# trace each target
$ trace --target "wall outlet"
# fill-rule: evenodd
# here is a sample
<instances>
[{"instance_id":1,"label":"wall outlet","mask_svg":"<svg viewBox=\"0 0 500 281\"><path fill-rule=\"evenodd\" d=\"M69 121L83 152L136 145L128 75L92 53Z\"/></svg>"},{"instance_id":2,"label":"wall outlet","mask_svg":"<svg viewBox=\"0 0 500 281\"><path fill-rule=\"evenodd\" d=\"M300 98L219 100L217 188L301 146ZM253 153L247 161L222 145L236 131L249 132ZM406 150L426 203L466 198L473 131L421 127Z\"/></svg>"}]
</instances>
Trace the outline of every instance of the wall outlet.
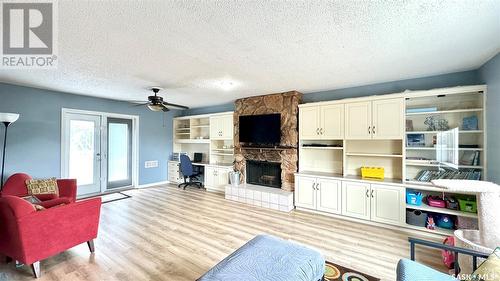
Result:
<instances>
[{"instance_id":1,"label":"wall outlet","mask_svg":"<svg viewBox=\"0 0 500 281\"><path fill-rule=\"evenodd\" d=\"M145 168L154 168L158 167L158 163L159 164L157 160L152 160L154 161L145 161Z\"/></svg>"}]
</instances>

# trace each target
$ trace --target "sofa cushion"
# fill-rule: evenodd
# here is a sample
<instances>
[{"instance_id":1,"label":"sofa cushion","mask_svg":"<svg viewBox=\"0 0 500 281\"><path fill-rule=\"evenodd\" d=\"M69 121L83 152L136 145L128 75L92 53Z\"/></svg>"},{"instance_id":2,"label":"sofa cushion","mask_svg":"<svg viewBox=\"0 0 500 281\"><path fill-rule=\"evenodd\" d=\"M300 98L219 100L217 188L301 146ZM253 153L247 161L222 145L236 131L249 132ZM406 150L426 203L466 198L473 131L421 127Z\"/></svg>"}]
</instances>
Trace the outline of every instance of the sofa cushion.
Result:
<instances>
[{"instance_id":1,"label":"sofa cushion","mask_svg":"<svg viewBox=\"0 0 500 281\"><path fill-rule=\"evenodd\" d=\"M50 200L58 198L58 190L57 181L55 177L50 179L38 179L40 180L32 179L26 181L26 185L29 195L33 195L42 201Z\"/></svg>"},{"instance_id":2,"label":"sofa cushion","mask_svg":"<svg viewBox=\"0 0 500 281\"><path fill-rule=\"evenodd\" d=\"M71 201L67 198L58 198L45 201L43 201L37 204L40 205L47 209L50 208L60 205L65 204L69 204L70 202Z\"/></svg>"}]
</instances>

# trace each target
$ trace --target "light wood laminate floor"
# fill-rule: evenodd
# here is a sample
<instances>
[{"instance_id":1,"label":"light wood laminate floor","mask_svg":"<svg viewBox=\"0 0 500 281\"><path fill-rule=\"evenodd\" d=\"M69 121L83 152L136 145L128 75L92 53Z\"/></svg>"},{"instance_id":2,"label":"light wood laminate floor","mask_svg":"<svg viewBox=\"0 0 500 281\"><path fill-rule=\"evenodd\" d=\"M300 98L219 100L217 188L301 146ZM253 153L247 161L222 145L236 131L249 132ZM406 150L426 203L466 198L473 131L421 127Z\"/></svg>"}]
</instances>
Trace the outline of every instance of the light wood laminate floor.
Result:
<instances>
[{"instance_id":1,"label":"light wood laminate floor","mask_svg":"<svg viewBox=\"0 0 500 281\"><path fill-rule=\"evenodd\" d=\"M85 243L41 262L42 274L40 281L51 280L118 280L123 281L154 280L195 280L214 265L256 235L266 233L295 241L317 249L330 261L361 271L386 280L395 280L395 270L398 259L409 256L408 234L403 231L391 230L300 211L294 211L287 213L260 208L225 200L222 194L213 193L195 189L181 190L169 185L165 186L127 191L133 198L103 204L102 208L99 235L96 241L96 254L90 254ZM2 263L0 267L0 280L33 280L30 269L26 266L16 269L13 263L8 264ZM421 261L442 269L438 252L420 248L417 252L417 258Z\"/></svg>"}]
</instances>

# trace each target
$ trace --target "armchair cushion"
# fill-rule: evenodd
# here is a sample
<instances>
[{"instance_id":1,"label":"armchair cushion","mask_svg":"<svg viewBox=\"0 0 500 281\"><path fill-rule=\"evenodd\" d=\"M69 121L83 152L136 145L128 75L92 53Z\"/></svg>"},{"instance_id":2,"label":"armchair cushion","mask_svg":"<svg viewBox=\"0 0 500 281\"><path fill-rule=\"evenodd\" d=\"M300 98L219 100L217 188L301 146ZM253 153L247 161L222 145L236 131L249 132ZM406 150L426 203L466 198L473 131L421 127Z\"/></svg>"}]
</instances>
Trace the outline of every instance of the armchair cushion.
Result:
<instances>
[{"instance_id":1,"label":"armchair cushion","mask_svg":"<svg viewBox=\"0 0 500 281\"><path fill-rule=\"evenodd\" d=\"M55 198L57 199L48 200L38 203L38 205L42 206L47 209L50 208L63 204L67 204L71 203L70 199L66 198Z\"/></svg>"}]
</instances>

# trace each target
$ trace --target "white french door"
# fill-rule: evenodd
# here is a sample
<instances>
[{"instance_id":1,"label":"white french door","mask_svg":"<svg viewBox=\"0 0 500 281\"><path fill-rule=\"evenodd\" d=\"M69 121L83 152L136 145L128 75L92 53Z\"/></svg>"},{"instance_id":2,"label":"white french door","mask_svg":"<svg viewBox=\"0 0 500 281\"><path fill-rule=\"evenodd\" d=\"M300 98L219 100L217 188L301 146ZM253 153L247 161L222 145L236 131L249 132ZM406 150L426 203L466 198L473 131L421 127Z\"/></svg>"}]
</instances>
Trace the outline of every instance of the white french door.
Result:
<instances>
[{"instance_id":1,"label":"white french door","mask_svg":"<svg viewBox=\"0 0 500 281\"><path fill-rule=\"evenodd\" d=\"M76 178L78 186L77 196L102 193L112 189L118 189L137 185L138 165L136 164L138 160L137 150L138 144L138 117L108 113L92 112L69 109L63 109L62 116L62 138L61 173L63 178Z\"/></svg>"},{"instance_id":2,"label":"white french door","mask_svg":"<svg viewBox=\"0 0 500 281\"><path fill-rule=\"evenodd\" d=\"M99 193L101 190L101 132L102 120L101 116L94 115L66 113L63 117L63 155L62 178L76 178L78 186L77 192L77 196L94 193Z\"/></svg>"}]
</instances>

